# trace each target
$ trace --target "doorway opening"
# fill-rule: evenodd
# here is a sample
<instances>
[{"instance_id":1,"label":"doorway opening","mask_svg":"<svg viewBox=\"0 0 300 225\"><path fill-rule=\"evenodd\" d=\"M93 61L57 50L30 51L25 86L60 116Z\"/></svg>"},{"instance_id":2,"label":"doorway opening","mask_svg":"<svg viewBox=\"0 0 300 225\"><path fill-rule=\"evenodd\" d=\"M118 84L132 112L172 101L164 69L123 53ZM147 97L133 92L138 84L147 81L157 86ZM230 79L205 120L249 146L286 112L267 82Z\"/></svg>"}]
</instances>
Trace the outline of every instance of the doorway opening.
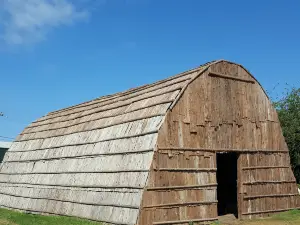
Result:
<instances>
[{"instance_id":1,"label":"doorway opening","mask_svg":"<svg viewBox=\"0 0 300 225\"><path fill-rule=\"evenodd\" d=\"M238 154L233 152L229 153L217 153L217 181L218 185L217 189L218 209L218 216L229 214L234 214L237 219L238 214L237 191L237 164Z\"/></svg>"}]
</instances>

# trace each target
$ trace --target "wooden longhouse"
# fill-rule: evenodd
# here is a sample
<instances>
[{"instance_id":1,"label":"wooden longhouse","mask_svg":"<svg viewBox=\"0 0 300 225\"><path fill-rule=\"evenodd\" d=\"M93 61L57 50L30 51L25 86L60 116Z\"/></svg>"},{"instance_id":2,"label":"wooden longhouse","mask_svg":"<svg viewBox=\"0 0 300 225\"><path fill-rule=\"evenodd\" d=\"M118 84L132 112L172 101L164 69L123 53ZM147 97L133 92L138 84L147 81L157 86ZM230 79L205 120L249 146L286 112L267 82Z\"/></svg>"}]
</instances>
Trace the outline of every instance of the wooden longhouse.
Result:
<instances>
[{"instance_id":1,"label":"wooden longhouse","mask_svg":"<svg viewBox=\"0 0 300 225\"><path fill-rule=\"evenodd\" d=\"M40 213L75 216L114 224L141 225L188 224L192 221L197 224L215 221L219 215L232 213L241 218L265 217L270 214L300 207L300 201L294 176L291 169L288 149L283 136L276 112L263 89L255 78L240 65L223 60L219 60L155 83L97 99L51 113L30 124L18 137L6 154L0 169L0 206L8 208Z\"/></svg>"}]
</instances>

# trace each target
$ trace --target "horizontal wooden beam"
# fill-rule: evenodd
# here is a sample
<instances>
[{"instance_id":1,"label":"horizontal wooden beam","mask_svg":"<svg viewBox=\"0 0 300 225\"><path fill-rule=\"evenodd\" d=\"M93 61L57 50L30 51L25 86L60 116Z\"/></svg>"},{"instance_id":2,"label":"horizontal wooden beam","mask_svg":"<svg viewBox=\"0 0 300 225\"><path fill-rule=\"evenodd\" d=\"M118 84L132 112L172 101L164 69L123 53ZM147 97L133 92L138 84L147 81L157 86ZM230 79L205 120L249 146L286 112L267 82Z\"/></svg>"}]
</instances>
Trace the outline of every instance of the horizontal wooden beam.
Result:
<instances>
[{"instance_id":1,"label":"horizontal wooden beam","mask_svg":"<svg viewBox=\"0 0 300 225\"><path fill-rule=\"evenodd\" d=\"M299 196L299 193L294 193L296 194L277 194L261 195L245 196L244 197L245 201L247 199L264 198L271 197L273 198L280 197L286 197L295 196Z\"/></svg>"},{"instance_id":2,"label":"horizontal wooden beam","mask_svg":"<svg viewBox=\"0 0 300 225\"><path fill-rule=\"evenodd\" d=\"M103 173L131 173L129 172L136 173L145 172L149 172L149 170L146 170L138 169L136 170L112 170L94 171L68 171L54 172L56 171L50 172L42 172L44 171L38 172L26 172L22 173L22 172L17 173L1 172L0 173L0 174L9 175L21 175L36 174L34 175L43 174L86 174Z\"/></svg>"},{"instance_id":3,"label":"horizontal wooden beam","mask_svg":"<svg viewBox=\"0 0 300 225\"><path fill-rule=\"evenodd\" d=\"M61 156L63 157L58 156L56 157L40 158L24 160L6 160L5 163L18 162L22 163L23 162L27 162L46 161L62 160L67 159L80 159L93 158L106 156L117 155L124 155L137 154L141 154L151 152L152 152L155 150L152 148L148 149L131 151L113 152L109 152L94 154L86 154L71 156ZM7 152L7 154L10 154L15 152L13 151L11 152Z\"/></svg>"},{"instance_id":4,"label":"horizontal wooden beam","mask_svg":"<svg viewBox=\"0 0 300 225\"><path fill-rule=\"evenodd\" d=\"M269 210L262 211L246 212L242 213L242 215L249 215L258 214L273 213L282 212L291 210L296 209L300 209L300 207L296 207L294 208L279 209Z\"/></svg>"},{"instance_id":5,"label":"horizontal wooden beam","mask_svg":"<svg viewBox=\"0 0 300 225\"><path fill-rule=\"evenodd\" d=\"M183 172L212 172L210 171L214 172L217 171L217 168L157 168L153 170L158 171L166 171Z\"/></svg>"},{"instance_id":6,"label":"horizontal wooden beam","mask_svg":"<svg viewBox=\"0 0 300 225\"><path fill-rule=\"evenodd\" d=\"M243 185L252 185L267 184L274 184L289 183L296 183L296 180L292 180L294 181L260 181L248 182L244 182Z\"/></svg>"},{"instance_id":7,"label":"horizontal wooden beam","mask_svg":"<svg viewBox=\"0 0 300 225\"><path fill-rule=\"evenodd\" d=\"M158 152L166 150L175 151L198 151L217 152L242 152L249 153L247 152L261 153L259 152L266 153L284 153L288 153L288 150L281 150L263 149L236 149L218 148L191 148L173 147L159 147L157 150Z\"/></svg>"},{"instance_id":8,"label":"horizontal wooden beam","mask_svg":"<svg viewBox=\"0 0 300 225\"><path fill-rule=\"evenodd\" d=\"M144 206L141 208L156 208L173 207L178 207L192 205L201 205L216 204L219 202L217 201L199 201L195 202L188 202L174 203L162 204L154 205L150 205Z\"/></svg>"},{"instance_id":9,"label":"horizontal wooden beam","mask_svg":"<svg viewBox=\"0 0 300 225\"><path fill-rule=\"evenodd\" d=\"M40 184L25 182L6 182L0 181L0 184L11 184L24 185L41 186L52 186L56 187L73 188L90 188L115 189L144 189L144 187L140 186L127 186L121 185L117 186L113 186L95 185L68 185L52 184L48 184L38 183Z\"/></svg>"},{"instance_id":10,"label":"horizontal wooden beam","mask_svg":"<svg viewBox=\"0 0 300 225\"><path fill-rule=\"evenodd\" d=\"M215 190L217 186L217 183L212 183L210 184L194 185L178 186L169 186L153 187L146 187L145 189L148 191L170 190L179 189L199 189L197 188L208 189L209 187L213 187Z\"/></svg>"},{"instance_id":11,"label":"horizontal wooden beam","mask_svg":"<svg viewBox=\"0 0 300 225\"><path fill-rule=\"evenodd\" d=\"M269 169L284 168L290 168L290 166L253 166L251 167L243 167L242 170L247 170L262 169Z\"/></svg>"},{"instance_id":12,"label":"horizontal wooden beam","mask_svg":"<svg viewBox=\"0 0 300 225\"><path fill-rule=\"evenodd\" d=\"M225 79L230 79L238 81L250 83L254 84L255 82L254 80L246 79L230 75L223 74L215 72L210 71L208 75L212 77L224 78Z\"/></svg>"},{"instance_id":13,"label":"horizontal wooden beam","mask_svg":"<svg viewBox=\"0 0 300 225\"><path fill-rule=\"evenodd\" d=\"M166 221L157 222L153 222L153 225L164 225L179 224L193 222L207 222L216 221L219 219L217 218L201 218L203 219L198 219L182 220Z\"/></svg>"}]
</instances>

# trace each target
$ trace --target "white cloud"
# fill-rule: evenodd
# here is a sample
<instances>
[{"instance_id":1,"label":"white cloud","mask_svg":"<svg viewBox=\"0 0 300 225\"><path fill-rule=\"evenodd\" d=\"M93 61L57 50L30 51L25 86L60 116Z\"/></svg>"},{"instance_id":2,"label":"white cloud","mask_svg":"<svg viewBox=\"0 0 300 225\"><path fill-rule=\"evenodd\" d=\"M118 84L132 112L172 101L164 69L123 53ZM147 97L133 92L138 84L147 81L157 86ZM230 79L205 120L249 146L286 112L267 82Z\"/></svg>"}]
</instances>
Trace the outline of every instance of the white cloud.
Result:
<instances>
[{"instance_id":1,"label":"white cloud","mask_svg":"<svg viewBox=\"0 0 300 225\"><path fill-rule=\"evenodd\" d=\"M6 43L10 45L20 45L34 43L45 39L49 31L57 27L64 25L69 25L77 21L88 19L87 18L89 14L87 10L79 10L74 3L69 0L0 0L0 38Z\"/></svg>"}]
</instances>

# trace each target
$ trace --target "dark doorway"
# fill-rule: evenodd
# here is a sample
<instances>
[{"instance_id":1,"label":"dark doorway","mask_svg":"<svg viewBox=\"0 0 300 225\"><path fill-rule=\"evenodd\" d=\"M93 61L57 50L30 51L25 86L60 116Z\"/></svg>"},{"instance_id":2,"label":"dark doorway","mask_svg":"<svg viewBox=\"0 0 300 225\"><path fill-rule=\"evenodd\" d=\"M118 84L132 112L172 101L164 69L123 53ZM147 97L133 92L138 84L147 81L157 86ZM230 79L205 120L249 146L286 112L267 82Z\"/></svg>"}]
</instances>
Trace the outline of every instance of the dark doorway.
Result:
<instances>
[{"instance_id":1,"label":"dark doorway","mask_svg":"<svg viewBox=\"0 0 300 225\"><path fill-rule=\"evenodd\" d=\"M219 216L227 214L234 214L237 218L238 214L237 193L237 161L238 155L235 153L217 153L217 181L218 185L217 189L218 209L218 214Z\"/></svg>"}]
</instances>

